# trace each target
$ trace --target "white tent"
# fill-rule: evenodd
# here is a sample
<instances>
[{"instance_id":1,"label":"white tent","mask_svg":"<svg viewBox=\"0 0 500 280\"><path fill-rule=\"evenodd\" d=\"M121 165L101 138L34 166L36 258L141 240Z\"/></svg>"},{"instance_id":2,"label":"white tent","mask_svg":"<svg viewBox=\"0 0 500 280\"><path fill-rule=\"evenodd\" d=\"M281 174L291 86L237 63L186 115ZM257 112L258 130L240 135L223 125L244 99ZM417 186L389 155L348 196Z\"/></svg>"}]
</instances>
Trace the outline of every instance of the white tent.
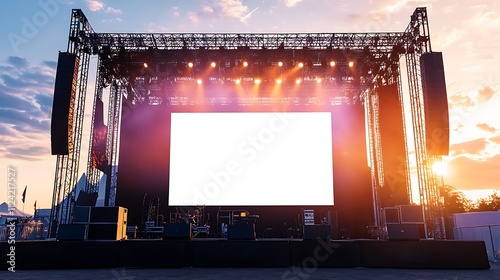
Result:
<instances>
[{"instance_id":1,"label":"white tent","mask_svg":"<svg viewBox=\"0 0 500 280\"><path fill-rule=\"evenodd\" d=\"M7 220L7 219L16 218L27 218L32 216L32 215L21 211L15 207L11 207L10 210L8 205L5 201L4 203L0 204L0 225L4 225Z\"/></svg>"}]
</instances>

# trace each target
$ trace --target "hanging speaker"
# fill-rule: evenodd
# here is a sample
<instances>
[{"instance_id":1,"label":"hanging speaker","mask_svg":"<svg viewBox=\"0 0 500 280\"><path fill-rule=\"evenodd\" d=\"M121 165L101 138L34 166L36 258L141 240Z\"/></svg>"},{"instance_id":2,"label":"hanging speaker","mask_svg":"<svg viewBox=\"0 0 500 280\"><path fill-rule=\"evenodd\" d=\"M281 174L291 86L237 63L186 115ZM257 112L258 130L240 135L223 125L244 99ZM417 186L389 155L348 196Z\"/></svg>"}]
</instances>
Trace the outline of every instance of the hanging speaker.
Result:
<instances>
[{"instance_id":1,"label":"hanging speaker","mask_svg":"<svg viewBox=\"0 0 500 280\"><path fill-rule=\"evenodd\" d=\"M446 87L443 58L441 52L430 52L422 55L420 59L421 67L422 85L425 115L425 133L427 153L431 155L448 155L449 151L449 120L447 94Z\"/></svg>"}]
</instances>

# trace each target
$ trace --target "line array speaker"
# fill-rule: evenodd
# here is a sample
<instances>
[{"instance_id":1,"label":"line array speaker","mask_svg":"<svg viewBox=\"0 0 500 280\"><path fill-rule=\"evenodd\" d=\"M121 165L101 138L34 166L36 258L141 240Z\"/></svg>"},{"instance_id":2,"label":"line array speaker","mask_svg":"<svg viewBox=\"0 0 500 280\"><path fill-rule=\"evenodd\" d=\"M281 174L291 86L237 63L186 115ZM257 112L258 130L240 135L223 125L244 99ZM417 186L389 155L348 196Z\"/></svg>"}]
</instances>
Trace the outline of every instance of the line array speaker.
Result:
<instances>
[{"instance_id":1,"label":"line array speaker","mask_svg":"<svg viewBox=\"0 0 500 280\"><path fill-rule=\"evenodd\" d=\"M51 121L51 151L52 155L67 155L72 152L73 144L73 121L75 105L75 99L77 84L79 63L79 59L77 55L64 52L59 53L55 83Z\"/></svg>"},{"instance_id":2,"label":"line array speaker","mask_svg":"<svg viewBox=\"0 0 500 280\"><path fill-rule=\"evenodd\" d=\"M427 153L433 155L448 155L449 151L449 119L447 95L442 52L431 52L423 54L420 59L422 79L422 85L424 101L425 119L425 132Z\"/></svg>"}]
</instances>

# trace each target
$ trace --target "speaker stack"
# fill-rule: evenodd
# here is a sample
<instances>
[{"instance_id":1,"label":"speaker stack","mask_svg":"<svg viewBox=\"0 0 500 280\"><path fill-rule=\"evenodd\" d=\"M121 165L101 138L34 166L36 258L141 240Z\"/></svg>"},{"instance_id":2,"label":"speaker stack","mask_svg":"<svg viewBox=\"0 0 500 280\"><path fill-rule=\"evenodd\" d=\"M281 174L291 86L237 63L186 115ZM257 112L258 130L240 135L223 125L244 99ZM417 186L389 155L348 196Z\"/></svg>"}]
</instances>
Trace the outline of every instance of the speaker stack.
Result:
<instances>
[{"instance_id":1,"label":"speaker stack","mask_svg":"<svg viewBox=\"0 0 500 280\"><path fill-rule=\"evenodd\" d=\"M395 207L386 207L382 209L382 217L384 225L386 229L388 240L419 240L426 237L425 232L425 223L421 205L399 205Z\"/></svg>"},{"instance_id":2,"label":"speaker stack","mask_svg":"<svg viewBox=\"0 0 500 280\"><path fill-rule=\"evenodd\" d=\"M127 209L122 207L91 207L90 214L88 233L88 240L121 240L126 239L127 215Z\"/></svg>"},{"instance_id":3,"label":"speaker stack","mask_svg":"<svg viewBox=\"0 0 500 280\"><path fill-rule=\"evenodd\" d=\"M57 235L57 240L121 240L126 239L127 215L127 209L122 207L99 207L75 206L74 213L73 224L60 224Z\"/></svg>"}]
</instances>

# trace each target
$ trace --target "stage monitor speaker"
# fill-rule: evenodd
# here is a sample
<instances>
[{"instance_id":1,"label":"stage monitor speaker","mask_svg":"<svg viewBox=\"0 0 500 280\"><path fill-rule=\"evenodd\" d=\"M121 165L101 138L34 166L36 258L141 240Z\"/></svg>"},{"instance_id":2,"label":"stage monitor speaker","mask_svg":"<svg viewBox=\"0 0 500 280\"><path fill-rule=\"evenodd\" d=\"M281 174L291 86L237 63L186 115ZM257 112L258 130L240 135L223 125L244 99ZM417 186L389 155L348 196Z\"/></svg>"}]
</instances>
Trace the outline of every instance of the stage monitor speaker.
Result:
<instances>
[{"instance_id":1,"label":"stage monitor speaker","mask_svg":"<svg viewBox=\"0 0 500 280\"><path fill-rule=\"evenodd\" d=\"M92 223L88 225L88 240L122 240L126 239L126 227L120 224L116 223L104 223L92 224Z\"/></svg>"},{"instance_id":2,"label":"stage monitor speaker","mask_svg":"<svg viewBox=\"0 0 500 280\"><path fill-rule=\"evenodd\" d=\"M417 224L387 224L387 229L388 239L391 241L401 241L420 240L420 237L419 228Z\"/></svg>"},{"instance_id":3,"label":"stage monitor speaker","mask_svg":"<svg viewBox=\"0 0 500 280\"><path fill-rule=\"evenodd\" d=\"M52 155L67 155L72 152L73 142L73 123L75 104L75 99L77 86L79 62L79 58L77 55L64 52L60 52L59 55L56 73L54 93L51 120L51 151Z\"/></svg>"},{"instance_id":4,"label":"stage monitor speaker","mask_svg":"<svg viewBox=\"0 0 500 280\"><path fill-rule=\"evenodd\" d=\"M425 132L427 153L431 155L448 155L449 151L449 119L447 95L442 52L431 52L423 54L420 59L421 66L422 86L424 103L425 117Z\"/></svg>"},{"instance_id":5,"label":"stage monitor speaker","mask_svg":"<svg viewBox=\"0 0 500 280\"><path fill-rule=\"evenodd\" d=\"M127 221L127 208L116 206L107 206L103 207L91 207L90 214L90 223L122 223Z\"/></svg>"},{"instance_id":6,"label":"stage monitor speaker","mask_svg":"<svg viewBox=\"0 0 500 280\"><path fill-rule=\"evenodd\" d=\"M74 212L74 216L73 221L75 224L88 224L90 220L90 211L91 207L85 206L75 206Z\"/></svg>"},{"instance_id":7,"label":"stage monitor speaker","mask_svg":"<svg viewBox=\"0 0 500 280\"><path fill-rule=\"evenodd\" d=\"M386 207L382 209L382 215L385 222L385 224L399 224L400 222L400 220L399 209L395 207Z\"/></svg>"},{"instance_id":8,"label":"stage monitor speaker","mask_svg":"<svg viewBox=\"0 0 500 280\"><path fill-rule=\"evenodd\" d=\"M420 223L424 223L424 218L421 205L400 205L398 206L401 220L401 223L413 223L417 224Z\"/></svg>"},{"instance_id":9,"label":"stage monitor speaker","mask_svg":"<svg viewBox=\"0 0 500 280\"><path fill-rule=\"evenodd\" d=\"M306 240L318 240L316 239L328 240L332 239L332 230L331 225L304 225L304 234L303 239Z\"/></svg>"},{"instance_id":10,"label":"stage monitor speaker","mask_svg":"<svg viewBox=\"0 0 500 280\"><path fill-rule=\"evenodd\" d=\"M168 223L163 225L163 240L171 239L190 240L193 238L192 235L192 224L184 223Z\"/></svg>"},{"instance_id":11,"label":"stage monitor speaker","mask_svg":"<svg viewBox=\"0 0 500 280\"><path fill-rule=\"evenodd\" d=\"M255 228L255 224L251 223L247 224L236 224L228 225L227 230L227 239L230 240L255 240L256 238Z\"/></svg>"},{"instance_id":12,"label":"stage monitor speaker","mask_svg":"<svg viewBox=\"0 0 500 280\"><path fill-rule=\"evenodd\" d=\"M86 239L87 229L87 225L85 224L60 224L59 227L57 234L57 240L64 241L79 241L84 240Z\"/></svg>"}]
</instances>

